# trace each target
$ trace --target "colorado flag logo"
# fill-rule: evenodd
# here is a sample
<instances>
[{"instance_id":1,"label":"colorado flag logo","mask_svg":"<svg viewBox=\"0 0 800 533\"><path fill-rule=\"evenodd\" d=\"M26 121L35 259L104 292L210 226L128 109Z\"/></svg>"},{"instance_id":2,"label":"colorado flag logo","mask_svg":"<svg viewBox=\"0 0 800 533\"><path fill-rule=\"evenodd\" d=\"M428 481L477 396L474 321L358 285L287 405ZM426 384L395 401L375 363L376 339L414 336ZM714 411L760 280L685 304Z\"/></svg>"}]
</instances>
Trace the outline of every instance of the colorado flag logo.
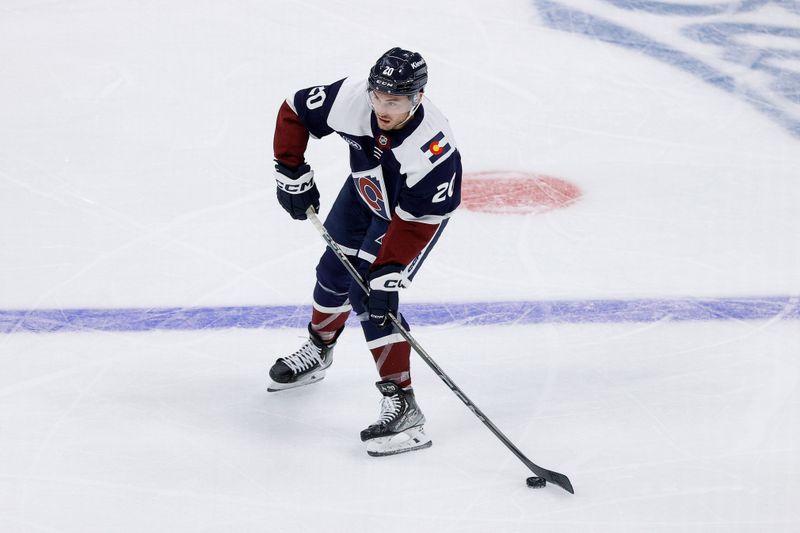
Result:
<instances>
[{"instance_id":1,"label":"colorado flag logo","mask_svg":"<svg viewBox=\"0 0 800 533\"><path fill-rule=\"evenodd\" d=\"M434 163L451 149L450 145L444 140L444 133L440 131L431 139L419 148L428 156L430 162Z\"/></svg>"}]
</instances>

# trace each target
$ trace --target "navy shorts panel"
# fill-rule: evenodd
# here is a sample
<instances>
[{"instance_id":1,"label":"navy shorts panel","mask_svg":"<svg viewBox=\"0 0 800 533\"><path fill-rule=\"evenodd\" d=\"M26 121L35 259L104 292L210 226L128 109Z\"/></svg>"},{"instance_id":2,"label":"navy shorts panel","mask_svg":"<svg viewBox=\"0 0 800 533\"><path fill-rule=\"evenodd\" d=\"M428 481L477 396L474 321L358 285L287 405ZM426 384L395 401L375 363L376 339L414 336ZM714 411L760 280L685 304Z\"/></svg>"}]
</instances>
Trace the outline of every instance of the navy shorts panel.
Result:
<instances>
[{"instance_id":1,"label":"navy shorts panel","mask_svg":"<svg viewBox=\"0 0 800 533\"><path fill-rule=\"evenodd\" d=\"M335 242L340 245L348 255L355 255L371 263L376 258L381 245L381 240L388 227L388 221L376 216L368 207L364 205L357 193L352 179L348 178L347 182L342 187L325 221L324 225Z\"/></svg>"}]
</instances>

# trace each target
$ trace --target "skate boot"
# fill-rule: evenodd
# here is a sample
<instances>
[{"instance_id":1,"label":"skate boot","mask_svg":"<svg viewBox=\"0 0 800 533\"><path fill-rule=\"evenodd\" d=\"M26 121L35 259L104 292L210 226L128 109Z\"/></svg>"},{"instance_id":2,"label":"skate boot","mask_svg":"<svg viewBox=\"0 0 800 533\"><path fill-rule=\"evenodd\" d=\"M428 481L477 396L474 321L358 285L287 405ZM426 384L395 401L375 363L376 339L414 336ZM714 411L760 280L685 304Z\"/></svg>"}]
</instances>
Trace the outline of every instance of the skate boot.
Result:
<instances>
[{"instance_id":1,"label":"skate boot","mask_svg":"<svg viewBox=\"0 0 800 533\"><path fill-rule=\"evenodd\" d=\"M361 440L366 442L367 452L370 456L381 456L392 455L429 447L433 444L424 432L423 427L425 419L415 400L413 391L405 391L392 381L382 381L375 384L383 396L381 403L381 411L377 421L361 432Z\"/></svg>"},{"instance_id":2,"label":"skate boot","mask_svg":"<svg viewBox=\"0 0 800 533\"><path fill-rule=\"evenodd\" d=\"M267 390L273 392L301 386L317 382L324 378L326 369L332 364L333 349L337 339L343 329L339 330L331 343L325 344L309 324L308 329L310 338L297 351L288 356L279 358L271 368L269 374L272 381Z\"/></svg>"}]
</instances>

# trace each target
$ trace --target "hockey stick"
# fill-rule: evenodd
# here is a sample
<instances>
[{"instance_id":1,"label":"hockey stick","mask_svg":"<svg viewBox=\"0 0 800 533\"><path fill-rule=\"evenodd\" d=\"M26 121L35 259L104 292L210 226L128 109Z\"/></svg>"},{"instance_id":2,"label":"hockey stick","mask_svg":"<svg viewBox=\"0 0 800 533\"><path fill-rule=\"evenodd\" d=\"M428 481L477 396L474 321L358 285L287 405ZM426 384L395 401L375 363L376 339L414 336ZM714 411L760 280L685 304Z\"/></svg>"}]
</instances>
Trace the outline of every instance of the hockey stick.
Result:
<instances>
[{"instance_id":1,"label":"hockey stick","mask_svg":"<svg viewBox=\"0 0 800 533\"><path fill-rule=\"evenodd\" d=\"M505 446L537 476L557 485L570 493L574 494L572 484L566 475L542 468L531 461L512 443L448 376L402 325L398 319L390 313L389 318L395 328L401 335L414 349L422 359L434 372L491 431ZM309 207L306 213L309 219L325 241L328 246L347 270L353 279L365 293L369 295L369 289L366 285L356 269L350 262L346 255L332 238L317 216L313 207Z\"/></svg>"}]
</instances>

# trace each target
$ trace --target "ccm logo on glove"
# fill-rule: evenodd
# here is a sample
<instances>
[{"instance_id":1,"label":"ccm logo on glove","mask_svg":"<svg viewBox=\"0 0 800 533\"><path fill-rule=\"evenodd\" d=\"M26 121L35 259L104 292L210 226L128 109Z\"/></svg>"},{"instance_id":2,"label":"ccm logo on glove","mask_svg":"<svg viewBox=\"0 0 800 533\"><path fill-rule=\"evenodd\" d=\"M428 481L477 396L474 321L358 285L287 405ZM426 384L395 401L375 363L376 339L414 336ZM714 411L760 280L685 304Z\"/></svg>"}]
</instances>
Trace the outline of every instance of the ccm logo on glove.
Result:
<instances>
[{"instance_id":1,"label":"ccm logo on glove","mask_svg":"<svg viewBox=\"0 0 800 533\"><path fill-rule=\"evenodd\" d=\"M313 178L313 171L311 171L301 176L294 182L284 181L286 179L280 174L276 172L276 179L277 187L283 191L287 192L290 194L300 194L305 191L312 189L315 185Z\"/></svg>"},{"instance_id":2,"label":"ccm logo on glove","mask_svg":"<svg viewBox=\"0 0 800 533\"><path fill-rule=\"evenodd\" d=\"M370 278L370 289L378 290L397 291L401 288L403 288L401 271L397 270L398 267L390 266L391 271L383 273L383 268L371 273Z\"/></svg>"},{"instance_id":3,"label":"ccm logo on glove","mask_svg":"<svg viewBox=\"0 0 800 533\"><path fill-rule=\"evenodd\" d=\"M313 178L314 174L309 165L305 164L295 169L290 168L276 161L274 174L277 186L277 197L280 204L294 219L303 220L307 219L306 212L309 207L313 207L315 211L319 213L319 202L320 196Z\"/></svg>"},{"instance_id":4,"label":"ccm logo on glove","mask_svg":"<svg viewBox=\"0 0 800 533\"><path fill-rule=\"evenodd\" d=\"M285 167L275 169L275 181L278 185L278 188L291 194L300 194L314 187L314 171L306 165L303 166L306 168L300 167L297 171L293 172Z\"/></svg>"},{"instance_id":5,"label":"ccm logo on glove","mask_svg":"<svg viewBox=\"0 0 800 533\"><path fill-rule=\"evenodd\" d=\"M389 313L397 318L399 301L398 292L402 286L402 274L403 266L390 264L379 267L368 273L367 278L370 290L367 300L367 307L371 321L380 327L385 327L389 322Z\"/></svg>"}]
</instances>

